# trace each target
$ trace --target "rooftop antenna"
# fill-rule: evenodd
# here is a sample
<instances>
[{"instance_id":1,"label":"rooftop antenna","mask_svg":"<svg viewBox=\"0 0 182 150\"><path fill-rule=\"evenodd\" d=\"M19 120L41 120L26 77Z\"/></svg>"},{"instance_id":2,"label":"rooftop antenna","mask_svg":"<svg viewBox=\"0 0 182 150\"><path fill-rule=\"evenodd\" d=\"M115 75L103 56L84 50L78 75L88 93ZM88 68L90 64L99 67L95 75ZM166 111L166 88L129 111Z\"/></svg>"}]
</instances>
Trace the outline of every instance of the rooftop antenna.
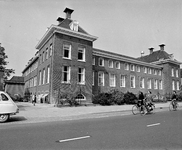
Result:
<instances>
[{"instance_id":1,"label":"rooftop antenna","mask_svg":"<svg viewBox=\"0 0 182 150\"><path fill-rule=\"evenodd\" d=\"M141 58L143 56L144 52L145 51L141 51Z\"/></svg>"}]
</instances>

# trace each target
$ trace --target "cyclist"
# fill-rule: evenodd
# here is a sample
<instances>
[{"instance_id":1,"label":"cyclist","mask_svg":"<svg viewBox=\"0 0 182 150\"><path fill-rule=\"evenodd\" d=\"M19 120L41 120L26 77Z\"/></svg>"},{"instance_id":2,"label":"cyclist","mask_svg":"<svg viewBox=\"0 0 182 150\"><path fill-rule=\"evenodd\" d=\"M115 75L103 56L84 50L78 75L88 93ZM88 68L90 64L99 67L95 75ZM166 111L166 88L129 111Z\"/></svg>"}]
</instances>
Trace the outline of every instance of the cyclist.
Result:
<instances>
[{"instance_id":1,"label":"cyclist","mask_svg":"<svg viewBox=\"0 0 182 150\"><path fill-rule=\"evenodd\" d=\"M147 110L148 112L154 110L152 108L153 102L152 104L153 96L151 91L147 91L149 92L147 93L145 101Z\"/></svg>"},{"instance_id":2,"label":"cyclist","mask_svg":"<svg viewBox=\"0 0 182 150\"><path fill-rule=\"evenodd\" d=\"M144 108L142 107L141 106L144 106L144 96L143 92L139 91L138 100L138 104L137 104L139 108L140 106L141 108L142 109ZM140 110L142 111L144 110L142 110Z\"/></svg>"},{"instance_id":3,"label":"cyclist","mask_svg":"<svg viewBox=\"0 0 182 150\"><path fill-rule=\"evenodd\" d=\"M177 96L176 91L173 91L172 98L171 97L172 101L173 108L177 106L176 105L177 101L176 103Z\"/></svg>"}]
</instances>

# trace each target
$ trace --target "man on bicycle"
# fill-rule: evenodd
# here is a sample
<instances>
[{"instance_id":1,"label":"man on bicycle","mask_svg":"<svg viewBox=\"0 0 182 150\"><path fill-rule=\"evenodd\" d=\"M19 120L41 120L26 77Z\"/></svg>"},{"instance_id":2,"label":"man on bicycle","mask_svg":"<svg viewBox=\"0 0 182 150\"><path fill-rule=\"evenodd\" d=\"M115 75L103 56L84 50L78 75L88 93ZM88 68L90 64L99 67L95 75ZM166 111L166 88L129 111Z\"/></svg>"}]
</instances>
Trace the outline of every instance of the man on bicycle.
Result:
<instances>
[{"instance_id":1,"label":"man on bicycle","mask_svg":"<svg viewBox=\"0 0 182 150\"><path fill-rule=\"evenodd\" d=\"M153 103L152 104L153 96L151 91L147 91L149 92L147 93L145 101L146 105L147 111L152 111L152 107Z\"/></svg>"},{"instance_id":2,"label":"man on bicycle","mask_svg":"<svg viewBox=\"0 0 182 150\"><path fill-rule=\"evenodd\" d=\"M137 104L139 107L142 106L144 106L144 96L143 92L139 91L138 100L138 104ZM142 108L144 107L141 107Z\"/></svg>"},{"instance_id":3,"label":"man on bicycle","mask_svg":"<svg viewBox=\"0 0 182 150\"><path fill-rule=\"evenodd\" d=\"M176 103L177 96L176 91L173 91L172 98L171 97L172 101L173 109L175 107L177 102Z\"/></svg>"}]
</instances>

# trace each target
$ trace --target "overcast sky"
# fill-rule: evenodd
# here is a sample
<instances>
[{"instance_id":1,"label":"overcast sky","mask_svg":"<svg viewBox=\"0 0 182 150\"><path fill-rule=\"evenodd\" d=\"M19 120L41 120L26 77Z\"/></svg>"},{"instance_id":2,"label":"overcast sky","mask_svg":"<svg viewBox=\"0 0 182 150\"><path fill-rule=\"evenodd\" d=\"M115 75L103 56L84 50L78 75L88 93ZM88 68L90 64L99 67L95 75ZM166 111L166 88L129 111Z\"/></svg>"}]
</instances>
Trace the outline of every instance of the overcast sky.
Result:
<instances>
[{"instance_id":1,"label":"overcast sky","mask_svg":"<svg viewBox=\"0 0 182 150\"><path fill-rule=\"evenodd\" d=\"M9 63L7 68L16 70L14 75L21 76L23 70L29 59L32 58L37 50L35 48L38 42L46 32L47 27L49 27L53 24L57 25L57 17L65 17L64 9L67 7L73 9L72 19L78 21L80 26L90 34L99 38L94 43L94 48L98 48L104 50L114 52L133 57L139 57L142 50L147 56L149 53L148 47L154 47L154 51L159 49L159 45L163 43L166 45L165 50L170 54L174 54L174 58L181 62L182 62L182 0L0 0L0 42L5 49L5 51L8 56L7 60Z\"/></svg>"}]
</instances>

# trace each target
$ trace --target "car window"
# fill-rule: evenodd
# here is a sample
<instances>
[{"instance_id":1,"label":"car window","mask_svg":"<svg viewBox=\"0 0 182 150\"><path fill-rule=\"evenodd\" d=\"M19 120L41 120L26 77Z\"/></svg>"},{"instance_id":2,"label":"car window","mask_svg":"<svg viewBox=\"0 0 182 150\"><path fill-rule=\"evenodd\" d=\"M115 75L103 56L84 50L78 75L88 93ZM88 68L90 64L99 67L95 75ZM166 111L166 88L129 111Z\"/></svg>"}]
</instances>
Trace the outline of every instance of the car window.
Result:
<instances>
[{"instance_id":1,"label":"car window","mask_svg":"<svg viewBox=\"0 0 182 150\"><path fill-rule=\"evenodd\" d=\"M4 94L2 92L1 95L0 99L3 101L8 101L8 97Z\"/></svg>"}]
</instances>

